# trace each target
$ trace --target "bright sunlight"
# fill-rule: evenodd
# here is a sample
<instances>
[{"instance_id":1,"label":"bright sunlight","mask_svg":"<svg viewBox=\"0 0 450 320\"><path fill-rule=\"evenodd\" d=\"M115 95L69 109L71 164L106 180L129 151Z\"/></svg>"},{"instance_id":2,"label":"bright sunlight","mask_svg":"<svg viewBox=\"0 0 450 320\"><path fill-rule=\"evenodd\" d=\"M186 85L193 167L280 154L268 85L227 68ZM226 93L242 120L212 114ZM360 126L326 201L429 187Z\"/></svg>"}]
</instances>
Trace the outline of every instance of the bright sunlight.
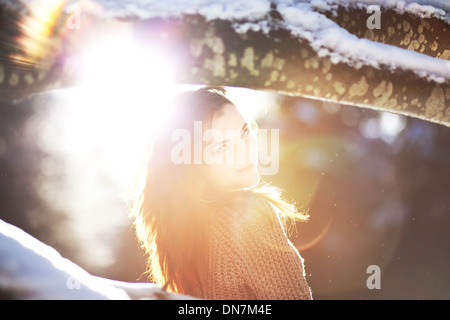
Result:
<instances>
[{"instance_id":1,"label":"bright sunlight","mask_svg":"<svg viewBox=\"0 0 450 320\"><path fill-rule=\"evenodd\" d=\"M66 160L70 177L71 185L58 200L69 212L79 237L90 243L85 254L93 265L109 265L113 260L109 236L104 234L105 230L113 230L128 222L127 212L123 207L111 202L110 194L116 194L118 202L129 181L135 174L153 132L167 114L170 101L175 95L184 91L198 89L200 85L181 85L173 82L173 76L176 71L156 48L143 46L126 31L107 36L85 48L79 66L83 72L81 85L74 88L53 91L57 98L59 107L55 108L48 126L56 124L60 127L58 135L49 134L45 142ZM274 93L240 88L227 87L227 96L240 108L247 119L256 119L263 116L274 107L276 102Z\"/></svg>"}]
</instances>

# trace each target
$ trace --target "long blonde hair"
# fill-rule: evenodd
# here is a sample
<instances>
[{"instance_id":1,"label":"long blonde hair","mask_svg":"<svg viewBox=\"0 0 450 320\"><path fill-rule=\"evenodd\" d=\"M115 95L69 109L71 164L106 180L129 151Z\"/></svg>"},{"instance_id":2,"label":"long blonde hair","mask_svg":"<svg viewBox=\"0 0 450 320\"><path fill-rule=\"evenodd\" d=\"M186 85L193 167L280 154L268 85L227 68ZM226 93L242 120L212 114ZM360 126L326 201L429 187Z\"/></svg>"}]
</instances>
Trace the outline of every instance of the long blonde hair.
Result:
<instances>
[{"instance_id":1,"label":"long blonde hair","mask_svg":"<svg viewBox=\"0 0 450 320\"><path fill-rule=\"evenodd\" d=\"M195 164L174 164L170 157L170 151L173 146L169 133L176 128L186 128L192 132L194 120L204 121L211 118L224 104L231 103L225 96L225 89L221 87L204 87L198 90L186 92L178 96L172 109L173 117L157 134L144 157L142 169L128 188L127 199L132 201L131 211L139 242L148 254L148 271L152 282L162 285L166 290L178 293L192 295L201 295L203 278L206 271L206 267L211 226L211 219L217 211L224 207L237 204L249 210L258 210L264 213L272 212L271 204L278 209L284 222L307 219L307 215L296 210L295 203L283 199L281 189L262 181L255 187L230 193L223 193L210 202L205 202L200 200L205 189L205 185L200 166ZM253 121L252 128L257 131L257 125Z\"/></svg>"}]
</instances>

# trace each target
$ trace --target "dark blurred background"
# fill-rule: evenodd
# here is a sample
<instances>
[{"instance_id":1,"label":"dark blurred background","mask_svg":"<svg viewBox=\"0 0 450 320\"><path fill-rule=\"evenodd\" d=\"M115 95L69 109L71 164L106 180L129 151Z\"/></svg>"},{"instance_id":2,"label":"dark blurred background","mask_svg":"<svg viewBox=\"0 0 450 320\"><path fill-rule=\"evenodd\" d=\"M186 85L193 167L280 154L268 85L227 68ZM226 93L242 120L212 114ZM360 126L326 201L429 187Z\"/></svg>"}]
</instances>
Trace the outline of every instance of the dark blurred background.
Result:
<instances>
[{"instance_id":1,"label":"dark blurred background","mask_svg":"<svg viewBox=\"0 0 450 320\"><path fill-rule=\"evenodd\" d=\"M450 242L448 238L450 223L450 128L409 117L319 101L274 95L274 105L256 120L261 128L280 129L280 168L277 175L263 177L284 189L286 198L296 201L299 207L310 214L310 222L298 224L291 238L305 259L307 277L315 299L450 299ZM120 196L125 187L125 174L109 164L118 162L118 158L102 148L106 146L123 156L126 150L121 150L121 143L127 143L127 118L110 116L128 112L126 105L120 110L103 108L100 117L96 117L94 108L69 107L64 93L51 91L16 104L1 103L0 111L0 218L23 229L95 275L126 281L145 281L145 258L135 239L125 203ZM368 290L366 268L371 265L380 266L381 289ZM120 141L109 132L124 137ZM97 132L101 138L92 137Z\"/></svg>"}]
</instances>

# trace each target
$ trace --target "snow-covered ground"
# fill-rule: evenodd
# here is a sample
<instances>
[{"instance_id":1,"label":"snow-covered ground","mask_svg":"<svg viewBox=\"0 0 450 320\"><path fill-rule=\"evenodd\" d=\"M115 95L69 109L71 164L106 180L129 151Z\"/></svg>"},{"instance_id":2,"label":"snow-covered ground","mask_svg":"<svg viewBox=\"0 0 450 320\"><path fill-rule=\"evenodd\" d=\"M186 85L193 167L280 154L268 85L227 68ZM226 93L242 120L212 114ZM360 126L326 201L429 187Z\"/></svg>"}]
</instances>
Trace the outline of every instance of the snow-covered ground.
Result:
<instances>
[{"instance_id":1,"label":"snow-covered ground","mask_svg":"<svg viewBox=\"0 0 450 320\"><path fill-rule=\"evenodd\" d=\"M0 220L0 296L16 299L38 299L67 300L80 299L84 300L93 299L99 300L108 299L126 300L131 299L186 299L190 297L166 293L159 287L150 283L127 283L93 276L69 260L64 258L54 249L36 239L17 227Z\"/></svg>"}]
</instances>

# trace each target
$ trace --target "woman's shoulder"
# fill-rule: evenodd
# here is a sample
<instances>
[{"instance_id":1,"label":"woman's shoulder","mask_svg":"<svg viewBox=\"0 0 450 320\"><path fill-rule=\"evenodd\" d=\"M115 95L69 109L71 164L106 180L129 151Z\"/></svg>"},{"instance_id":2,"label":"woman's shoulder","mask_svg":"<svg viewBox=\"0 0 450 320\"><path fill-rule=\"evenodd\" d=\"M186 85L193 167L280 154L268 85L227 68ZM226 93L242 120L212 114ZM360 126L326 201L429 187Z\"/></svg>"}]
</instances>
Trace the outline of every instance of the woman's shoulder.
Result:
<instances>
[{"instance_id":1,"label":"woman's shoulder","mask_svg":"<svg viewBox=\"0 0 450 320\"><path fill-rule=\"evenodd\" d=\"M214 216L214 225L223 229L232 229L241 223L246 212L241 208L230 206L224 206L217 210Z\"/></svg>"},{"instance_id":2,"label":"woman's shoulder","mask_svg":"<svg viewBox=\"0 0 450 320\"><path fill-rule=\"evenodd\" d=\"M224 206L217 211L215 217L215 227L216 231L220 231L227 232L234 235L238 235L244 233L260 232L263 234L266 229L271 228L280 223L277 211L272 205L268 204L265 206Z\"/></svg>"}]
</instances>

